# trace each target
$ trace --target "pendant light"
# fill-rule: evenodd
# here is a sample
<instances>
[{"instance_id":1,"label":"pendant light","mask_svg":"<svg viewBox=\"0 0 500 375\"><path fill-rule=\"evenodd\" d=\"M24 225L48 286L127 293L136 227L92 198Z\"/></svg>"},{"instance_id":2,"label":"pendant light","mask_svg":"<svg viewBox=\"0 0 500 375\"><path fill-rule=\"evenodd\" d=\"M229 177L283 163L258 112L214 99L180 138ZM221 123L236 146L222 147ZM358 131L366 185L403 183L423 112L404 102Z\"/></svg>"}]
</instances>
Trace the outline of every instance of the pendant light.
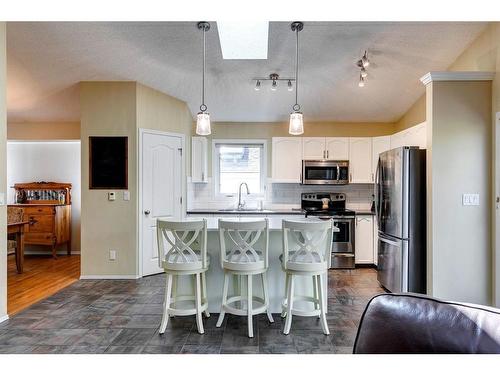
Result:
<instances>
[{"instance_id":1,"label":"pendant light","mask_svg":"<svg viewBox=\"0 0 500 375\"><path fill-rule=\"evenodd\" d=\"M196 134L199 135L210 135L211 133L210 115L206 112L208 107L205 104L205 78L206 56L206 33L210 28L210 24L207 22L200 22L196 25L198 29L203 31L203 58L202 81L202 95L201 100L200 111L197 115Z\"/></svg>"},{"instance_id":2,"label":"pendant light","mask_svg":"<svg viewBox=\"0 0 500 375\"><path fill-rule=\"evenodd\" d=\"M298 103L298 78L299 56L299 38L298 34L303 28L303 22L293 22L290 29L296 33L296 53L295 76L295 103L293 106L293 111L290 115L289 130L289 134L294 135L300 135L304 133L303 120L303 115L300 111L300 106Z\"/></svg>"}]
</instances>

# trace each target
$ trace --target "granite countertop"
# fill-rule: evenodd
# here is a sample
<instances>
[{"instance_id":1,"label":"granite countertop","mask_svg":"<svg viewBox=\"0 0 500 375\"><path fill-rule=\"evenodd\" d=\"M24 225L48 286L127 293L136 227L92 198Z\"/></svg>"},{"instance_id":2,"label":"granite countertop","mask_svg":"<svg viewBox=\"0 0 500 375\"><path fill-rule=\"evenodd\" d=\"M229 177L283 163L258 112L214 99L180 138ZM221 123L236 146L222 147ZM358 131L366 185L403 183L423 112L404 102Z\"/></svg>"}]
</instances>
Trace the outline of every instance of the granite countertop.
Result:
<instances>
[{"instance_id":1,"label":"granite countertop","mask_svg":"<svg viewBox=\"0 0 500 375\"><path fill-rule=\"evenodd\" d=\"M303 215L305 214L304 210L298 208L296 209L284 209L268 210L270 209L258 210L253 209L251 210L223 209L200 209L188 210L186 214L204 214L227 215L281 215Z\"/></svg>"}]
</instances>

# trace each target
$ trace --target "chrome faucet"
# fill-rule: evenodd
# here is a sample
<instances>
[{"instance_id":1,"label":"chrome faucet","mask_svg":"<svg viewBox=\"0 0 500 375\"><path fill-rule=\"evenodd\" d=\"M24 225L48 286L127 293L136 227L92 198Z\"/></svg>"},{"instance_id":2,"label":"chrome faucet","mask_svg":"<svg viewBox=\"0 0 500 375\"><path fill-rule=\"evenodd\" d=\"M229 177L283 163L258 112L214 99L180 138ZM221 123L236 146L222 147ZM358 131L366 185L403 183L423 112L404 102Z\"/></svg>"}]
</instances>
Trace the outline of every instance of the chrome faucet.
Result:
<instances>
[{"instance_id":1,"label":"chrome faucet","mask_svg":"<svg viewBox=\"0 0 500 375\"><path fill-rule=\"evenodd\" d=\"M240 210L244 208L245 204L245 202L242 203L241 198L241 194L242 186L245 185L246 189L247 196L250 192L248 186L246 182L242 182L239 186L238 203L237 209Z\"/></svg>"}]
</instances>

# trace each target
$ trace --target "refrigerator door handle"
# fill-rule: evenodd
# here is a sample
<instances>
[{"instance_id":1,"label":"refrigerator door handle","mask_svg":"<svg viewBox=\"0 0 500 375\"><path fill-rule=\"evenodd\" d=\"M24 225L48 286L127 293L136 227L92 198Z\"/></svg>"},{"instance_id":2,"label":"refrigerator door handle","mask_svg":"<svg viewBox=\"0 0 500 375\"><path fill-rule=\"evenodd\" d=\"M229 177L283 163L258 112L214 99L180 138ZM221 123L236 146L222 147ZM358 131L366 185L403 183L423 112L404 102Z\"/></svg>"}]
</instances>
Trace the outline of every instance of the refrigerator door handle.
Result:
<instances>
[{"instance_id":1,"label":"refrigerator door handle","mask_svg":"<svg viewBox=\"0 0 500 375\"><path fill-rule=\"evenodd\" d=\"M377 166L375 176L375 189L374 193L375 203L375 215L379 229L380 227L380 221L381 223L380 216L379 204L380 200L380 189L379 185L380 181L379 173L380 169L380 157L377 163Z\"/></svg>"},{"instance_id":2,"label":"refrigerator door handle","mask_svg":"<svg viewBox=\"0 0 500 375\"><path fill-rule=\"evenodd\" d=\"M385 237L379 235L380 242L381 241L387 243L391 245L399 247L400 245L401 244L397 242L389 239Z\"/></svg>"}]
</instances>

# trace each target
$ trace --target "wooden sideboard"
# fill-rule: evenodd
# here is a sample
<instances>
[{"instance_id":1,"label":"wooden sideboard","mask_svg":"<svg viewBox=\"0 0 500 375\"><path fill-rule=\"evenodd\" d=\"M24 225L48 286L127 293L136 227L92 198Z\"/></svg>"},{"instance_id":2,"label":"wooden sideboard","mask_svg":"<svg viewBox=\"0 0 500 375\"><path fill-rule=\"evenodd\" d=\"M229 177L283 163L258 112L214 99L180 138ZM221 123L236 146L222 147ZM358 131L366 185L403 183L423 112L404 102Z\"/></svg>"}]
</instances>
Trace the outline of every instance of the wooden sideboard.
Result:
<instances>
[{"instance_id":1,"label":"wooden sideboard","mask_svg":"<svg viewBox=\"0 0 500 375\"><path fill-rule=\"evenodd\" d=\"M24 220L28 222L28 227L24 235L24 243L27 245L45 245L51 247L53 257L57 258L56 250L59 245L66 244L68 255L71 255L71 184L51 183L37 183L15 184L16 194L20 191L24 190L24 195L28 198L21 203L17 203L9 206L22 207L24 210Z\"/></svg>"}]
</instances>

